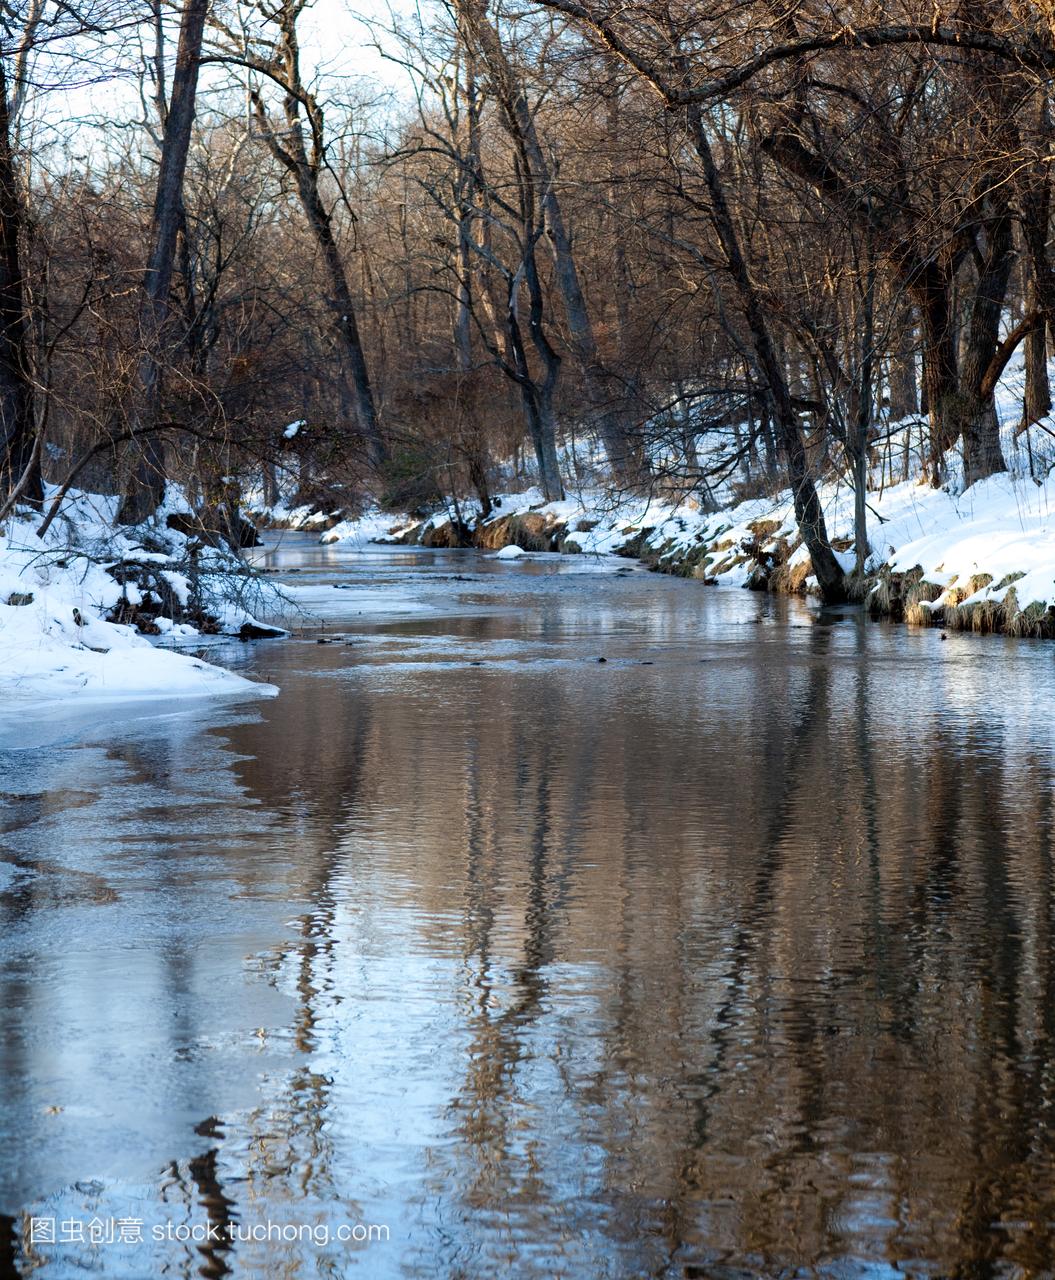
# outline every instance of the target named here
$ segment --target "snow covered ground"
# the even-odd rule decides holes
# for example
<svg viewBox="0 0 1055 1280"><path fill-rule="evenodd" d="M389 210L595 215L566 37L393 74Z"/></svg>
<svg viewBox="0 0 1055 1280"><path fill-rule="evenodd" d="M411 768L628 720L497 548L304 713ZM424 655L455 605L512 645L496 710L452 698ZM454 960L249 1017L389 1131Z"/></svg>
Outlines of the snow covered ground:
<svg viewBox="0 0 1055 1280"><path fill-rule="evenodd" d="M274 686L253 682L197 658L155 646L133 627L105 620L124 601L130 607L142 602L141 592L133 585L122 586L107 570L125 557L156 562L159 579L165 582L175 598L187 600L188 583L164 551L149 549L164 544L173 552L182 536L167 529L144 548L140 530L112 533L115 499L72 493L63 513L42 540L35 531L40 517L10 519L0 537L0 699L5 709L69 700L128 699L226 695L273 696ZM195 628L161 616L155 622L163 638L184 639L197 635ZM250 615L237 605L224 604L222 628L236 630Z"/></svg>
<svg viewBox="0 0 1055 1280"><path fill-rule="evenodd" d="M320 540L323 544L346 543L355 546L363 546L374 541L386 541L391 530L398 524L413 525L409 519L396 517L373 508L358 519L350 520L343 520L321 535ZM310 528L310 525L301 524L293 527Z"/></svg>

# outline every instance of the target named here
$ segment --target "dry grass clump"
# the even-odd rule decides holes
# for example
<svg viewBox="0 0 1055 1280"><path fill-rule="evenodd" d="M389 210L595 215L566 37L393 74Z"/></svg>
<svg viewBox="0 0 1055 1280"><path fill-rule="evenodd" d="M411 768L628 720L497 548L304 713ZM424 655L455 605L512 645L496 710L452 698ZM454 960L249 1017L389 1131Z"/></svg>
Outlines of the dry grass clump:
<svg viewBox="0 0 1055 1280"><path fill-rule="evenodd" d="M928 608L943 595L945 589L940 585L923 580L921 575L917 580L904 589L903 616L906 624L914 626L931 626L942 620L945 608Z"/></svg>
<svg viewBox="0 0 1055 1280"><path fill-rule="evenodd" d="M948 586L940 608L927 608L944 593L940 586L924 581L920 570L913 570L909 575L880 574L869 598L869 606L874 614L898 615L899 606L904 621L910 625L925 626L941 625L950 631L990 634L999 633L1017 637L1055 638L1055 607L1034 600L1024 606L1020 604L1013 584L1025 575L1019 572L1007 575L996 584L992 595L978 601L969 598L993 583L992 575L982 573L973 575L965 584ZM1002 598L994 598L996 591L1005 592Z"/></svg>
<svg viewBox="0 0 1055 1280"><path fill-rule="evenodd" d="M732 553L726 555L711 566L705 566L705 572L701 575L705 578L715 578L752 559L751 557L741 553Z"/></svg>
<svg viewBox="0 0 1055 1280"><path fill-rule="evenodd" d="M903 573L893 573L884 565L878 573L865 601L873 616L887 616L913 626L932 626L940 624L955 630L993 631L1003 629L1003 617L1000 602L986 600L963 606L968 598L992 583L992 575L983 573L974 575L964 583L958 585L954 574L951 584L945 586L925 580L921 565ZM933 608L940 598L941 605Z"/></svg>
<svg viewBox="0 0 1055 1280"><path fill-rule="evenodd" d="M895 601L898 597L898 590L894 583L888 567L884 565L879 571L866 596L866 603L870 613L875 617L894 616Z"/></svg>
<svg viewBox="0 0 1055 1280"><path fill-rule="evenodd" d="M427 529L420 538L421 545L430 548L458 548L472 546L472 534L465 524L456 520L449 520L439 525L435 525Z"/></svg>
<svg viewBox="0 0 1055 1280"><path fill-rule="evenodd" d="M748 524L748 528L754 536L756 542L760 544L768 539L782 527L782 521L771 519L761 519Z"/></svg>
<svg viewBox="0 0 1055 1280"><path fill-rule="evenodd" d="M968 598L992 583L993 579L991 574L982 573L972 575L965 584L951 585L947 588L946 604L951 608L957 608Z"/></svg>
<svg viewBox="0 0 1055 1280"><path fill-rule="evenodd" d="M932 625L931 611L922 608L921 601L934 602L942 592L942 588L933 583L923 582L923 569L919 565L907 571L895 573L885 564L878 572L871 589L867 594L867 606L872 616L911 621L916 625Z"/></svg>
<svg viewBox="0 0 1055 1280"><path fill-rule="evenodd" d="M708 576L698 571L700 566L710 562L710 547L702 542L687 550L674 538L667 538L661 544L649 546L642 557L654 568L660 572L680 577L701 577Z"/></svg>
<svg viewBox="0 0 1055 1280"><path fill-rule="evenodd" d="M1055 637L1055 608L1038 601L1031 602L1024 607L1020 607L1014 587L1010 587L1004 596L1003 605L1003 629L1006 634L1017 637L1050 638Z"/></svg>
<svg viewBox="0 0 1055 1280"><path fill-rule="evenodd" d="M750 566L747 583L751 589L785 591L798 591L811 570L807 561L801 573L797 567L794 575L774 576L795 548L788 545L786 538L779 539L774 546L768 540L780 530L782 522L775 520L760 520L750 525L752 536L741 540L729 536L728 525L717 531L708 541L700 537L693 546L687 548L677 539L668 539L659 547L649 546L646 557L660 572L710 582L740 566Z"/></svg>
<svg viewBox="0 0 1055 1280"><path fill-rule="evenodd" d="M994 578L989 573L973 574L964 585L948 588L944 621L949 630L960 631L971 631L981 634L988 634L1003 630L1003 603L990 597L980 601L965 602L979 591L992 584Z"/></svg>
<svg viewBox="0 0 1055 1280"><path fill-rule="evenodd" d="M945 610L944 625L951 631L972 631L983 635L1002 630L1003 607L1001 602L990 599L966 604L948 605Z"/></svg>
<svg viewBox="0 0 1055 1280"><path fill-rule="evenodd" d="M714 574L715 557L711 548L702 543L688 552L681 558L675 571L683 576L704 580L712 578Z"/></svg>
<svg viewBox="0 0 1055 1280"><path fill-rule="evenodd" d="M795 553L801 545L801 539L797 539L793 544L784 543L782 560L776 563L770 576L770 589L792 595L804 593L806 580L813 574L812 562L808 556L792 563Z"/></svg>

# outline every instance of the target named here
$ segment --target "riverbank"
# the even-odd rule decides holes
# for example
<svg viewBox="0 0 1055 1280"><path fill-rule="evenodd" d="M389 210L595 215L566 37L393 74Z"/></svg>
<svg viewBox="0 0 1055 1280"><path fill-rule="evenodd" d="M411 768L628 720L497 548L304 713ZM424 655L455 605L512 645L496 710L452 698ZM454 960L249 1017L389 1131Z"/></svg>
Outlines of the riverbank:
<svg viewBox="0 0 1055 1280"><path fill-rule="evenodd" d="M193 656L155 645L150 638L185 644L204 632L245 636L284 633L259 623L247 607L251 599L262 604L261 585L228 551L202 544L193 532L175 527L187 514L177 501L147 527L115 530L115 498L75 492L67 500L62 514L42 538L35 532L40 519L10 518L0 539L0 698L31 703L94 699L232 695L273 696L278 689L245 678Z"/></svg>
<svg viewBox="0 0 1055 1280"><path fill-rule="evenodd" d="M996 389L995 404L1006 471L964 490L962 459L955 447L944 458L945 487L935 489L922 478L923 426L917 417L878 423L876 444L869 460L866 573L857 590L871 613L913 625L1055 638L1055 416L1021 429L1025 371L1021 352L1011 359ZM360 520L334 524L334 517L316 517L322 541L390 540L432 546L474 546L495 551L514 545L527 552L617 555L639 558L657 571L697 579L709 584L800 594L817 592L809 556L798 534L790 489L741 500L744 476L726 471L711 486L707 509L696 500L614 495L602 486L581 486L563 502L545 502L538 489L501 495L487 518L471 500L452 501L425 521L387 519L375 510ZM855 566L854 495L849 483L835 478L817 486L835 556L848 572ZM587 456L586 474L596 475L596 457ZM672 469L673 459L657 458L657 470ZM720 450L706 461L720 471ZM582 474L573 453L568 474Z"/></svg>
<svg viewBox="0 0 1055 1280"><path fill-rule="evenodd" d="M959 494L910 480L869 494L869 545L862 596L870 612L919 625L1036 636L1055 636L1055 478L1039 482L1002 473ZM381 541L436 547L472 546L497 552L512 546L527 552L639 557L655 570L719 585L804 594L817 591L808 555L796 528L790 491L708 512L692 501L672 503L653 498L614 498L597 489L563 501L546 503L537 489L498 497L496 509L486 517L465 502L420 521L385 520L375 512L360 521L344 521L321 535L322 542ZM854 566L853 494L848 485L822 485L820 493L833 546L847 572Z"/></svg>

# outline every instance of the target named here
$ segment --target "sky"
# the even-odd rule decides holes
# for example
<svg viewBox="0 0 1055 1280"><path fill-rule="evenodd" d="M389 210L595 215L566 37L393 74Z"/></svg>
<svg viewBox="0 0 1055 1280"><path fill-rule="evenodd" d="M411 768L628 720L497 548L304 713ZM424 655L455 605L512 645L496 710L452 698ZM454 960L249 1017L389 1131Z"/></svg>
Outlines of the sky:
<svg viewBox="0 0 1055 1280"><path fill-rule="evenodd" d="M70 59L71 45L57 45L58 58L45 55L38 59L33 77L38 87L27 107L26 126L32 130L33 148L50 168L87 164L109 145L120 144L128 122L143 118L137 77L139 40L115 33L90 47L81 45L78 60ZM413 12L409 0L393 0L392 7L384 0L315 0L301 18L302 71L307 80L317 73L319 97L323 100L353 83L364 91L400 96L408 90L407 74L379 52L376 41L385 42L384 28L392 25L392 12ZM205 70L200 85L200 110L217 101L219 88L231 79L222 69ZM169 64L174 57L179 22L175 17L169 28ZM149 11L146 0L136 0L146 15ZM143 39L150 39L149 29L143 30Z"/></svg>

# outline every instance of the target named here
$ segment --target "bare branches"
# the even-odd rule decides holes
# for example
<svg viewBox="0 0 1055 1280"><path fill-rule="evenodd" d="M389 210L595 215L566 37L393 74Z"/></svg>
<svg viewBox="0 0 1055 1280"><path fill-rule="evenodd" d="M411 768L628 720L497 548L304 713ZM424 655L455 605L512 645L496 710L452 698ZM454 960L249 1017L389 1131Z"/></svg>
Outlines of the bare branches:
<svg viewBox="0 0 1055 1280"><path fill-rule="evenodd" d="M900 47L937 48L994 56L1011 67L1047 74L1055 70L1055 49L1035 36L1015 39L998 34L983 26L930 24L887 24L857 27L848 24L774 44L727 71L687 84L680 81L669 64L673 50L661 44L659 53L651 55L642 50L640 42L624 32L624 26L633 31L635 10L622 7L616 10L603 9L568 0L537 0L539 6L565 14L595 32L609 49L646 80L671 107L719 103L770 68L824 52L846 50L865 53Z"/></svg>

